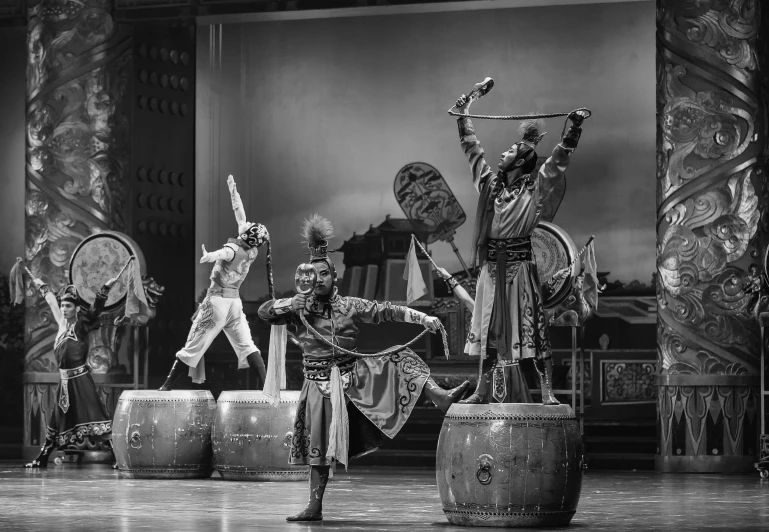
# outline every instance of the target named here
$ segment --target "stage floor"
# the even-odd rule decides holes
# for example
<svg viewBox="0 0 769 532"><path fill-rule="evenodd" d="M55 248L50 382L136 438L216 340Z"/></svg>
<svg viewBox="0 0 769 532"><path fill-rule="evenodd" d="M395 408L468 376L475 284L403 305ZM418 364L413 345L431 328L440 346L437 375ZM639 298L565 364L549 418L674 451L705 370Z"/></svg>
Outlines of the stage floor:
<svg viewBox="0 0 769 532"><path fill-rule="evenodd" d="M2 462L0 466L0 531L44 530L48 532L160 530L164 532L191 531L297 530L320 529L324 530L465 531L469 528L449 525L442 512L433 471L390 468L363 469L351 468L349 473L338 472L326 492L323 523L287 524L284 517L302 509L308 497L307 483L261 483L224 481L216 475L211 479L171 481L121 479L118 472L105 465L53 465L46 471L22 470L18 463ZM757 474L740 476L659 474L647 472L587 472L577 513L568 530L633 531L769 530L769 481L762 481Z"/></svg>

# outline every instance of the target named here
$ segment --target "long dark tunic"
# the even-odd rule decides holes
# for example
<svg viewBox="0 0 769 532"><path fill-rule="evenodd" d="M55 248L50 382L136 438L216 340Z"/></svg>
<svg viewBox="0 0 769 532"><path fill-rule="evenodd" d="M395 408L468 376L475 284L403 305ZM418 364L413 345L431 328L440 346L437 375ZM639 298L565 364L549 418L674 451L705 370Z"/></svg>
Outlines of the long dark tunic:
<svg viewBox="0 0 769 532"><path fill-rule="evenodd" d="M98 294L91 308L80 314L75 323L67 324L61 316L55 296L48 291L45 296L59 323L59 330L54 345L54 352L62 378L56 390L56 400L47 425L47 437L53 439L57 447L64 447L70 445L82 445L86 437L105 439L110 438L112 421L99 395L87 364L88 346L88 333L98 327L98 318L104 307L107 297L106 291L102 290Z"/></svg>
<svg viewBox="0 0 769 532"><path fill-rule="evenodd" d="M393 354L374 358L357 358L339 353L334 360L341 372L345 390L349 420L349 459L377 450L385 436L394 438L409 417L429 376L429 366L410 350L404 349ZM291 464L331 465L326 457L329 441L332 408L329 397L331 366L331 347L318 339L308 331L292 308L290 298L267 301L259 309L259 317L275 325L286 324L302 346L305 379L301 393L294 425L294 432L289 460ZM309 297L306 321L325 338L348 350L355 350L359 331L356 324L361 322L377 324L386 321L420 323L423 314L409 308L352 297L341 297L336 294L326 301Z"/></svg>

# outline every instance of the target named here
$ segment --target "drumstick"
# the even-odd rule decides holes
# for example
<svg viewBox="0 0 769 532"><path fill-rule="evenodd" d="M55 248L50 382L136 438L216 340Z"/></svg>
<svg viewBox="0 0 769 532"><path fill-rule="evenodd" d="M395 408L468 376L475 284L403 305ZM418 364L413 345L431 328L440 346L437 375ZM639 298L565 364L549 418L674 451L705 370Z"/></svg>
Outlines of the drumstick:
<svg viewBox="0 0 769 532"><path fill-rule="evenodd" d="M120 277L134 258L136 257L132 256L131 256L120 271L115 278L115 280L119 279Z"/></svg>

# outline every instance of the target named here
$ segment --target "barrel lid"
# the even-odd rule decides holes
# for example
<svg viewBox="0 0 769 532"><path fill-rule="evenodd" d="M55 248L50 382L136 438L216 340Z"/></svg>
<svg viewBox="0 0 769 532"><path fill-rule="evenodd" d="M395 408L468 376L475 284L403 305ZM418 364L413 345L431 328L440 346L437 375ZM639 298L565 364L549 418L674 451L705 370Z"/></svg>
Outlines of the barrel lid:
<svg viewBox="0 0 769 532"><path fill-rule="evenodd" d="M227 403L238 403L271 404L273 400L265 395L263 391L257 390L235 390L231 391L222 391L217 400L218 403L226 402ZM301 392L292 390L280 390L280 403L298 403Z"/></svg>
<svg viewBox="0 0 769 532"><path fill-rule="evenodd" d="M133 400L142 401L185 401L189 402L202 401L215 401L212 393L208 390L178 390L168 391L146 390L127 390L122 392L119 399L121 401L129 401Z"/></svg>
<svg viewBox="0 0 769 532"><path fill-rule="evenodd" d="M491 403L482 405L466 404L453 404L448 411L445 418L450 419L527 419L577 419L570 405L565 404L557 405L546 405L530 403Z"/></svg>

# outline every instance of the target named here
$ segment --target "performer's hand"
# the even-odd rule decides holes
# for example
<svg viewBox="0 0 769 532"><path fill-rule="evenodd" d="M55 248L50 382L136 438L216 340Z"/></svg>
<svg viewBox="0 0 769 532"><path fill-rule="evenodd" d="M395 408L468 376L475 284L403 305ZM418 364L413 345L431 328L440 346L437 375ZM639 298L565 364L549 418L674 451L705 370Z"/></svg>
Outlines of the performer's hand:
<svg viewBox="0 0 769 532"><path fill-rule="evenodd" d="M46 286L46 283L42 280L38 278L34 278L32 281L35 287L39 290L44 286Z"/></svg>
<svg viewBox="0 0 769 532"><path fill-rule="evenodd" d="M437 331L440 327L441 323L439 318L431 316L425 316L422 321L423 326L428 329L432 331Z"/></svg>
<svg viewBox="0 0 769 532"><path fill-rule="evenodd" d="M202 264L202 263L211 262L215 262L215 258L213 257L211 253L207 252L204 245L201 245L203 254L199 262Z"/></svg>
<svg viewBox="0 0 769 532"><path fill-rule="evenodd" d="M232 191L236 186L236 184L233 176L230 174L227 179L227 184L230 191Z"/></svg>
<svg viewBox="0 0 769 532"><path fill-rule="evenodd" d="M584 110L577 110L579 111L574 111L568 115L568 117L576 127L580 127L585 119L589 116L588 112Z"/></svg>
<svg viewBox="0 0 769 532"><path fill-rule="evenodd" d="M441 279L446 280L450 278L451 276L447 270L443 268L439 267L437 267L435 271L441 278Z"/></svg>
<svg viewBox="0 0 769 532"><path fill-rule="evenodd" d="M307 300L307 296L303 294L296 294L292 299L292 308L296 311L300 310L305 309Z"/></svg>
<svg viewBox="0 0 769 532"><path fill-rule="evenodd" d="M455 104L455 108L459 113L464 114L469 114L470 102L465 94L461 94L463 95L457 100Z"/></svg>

